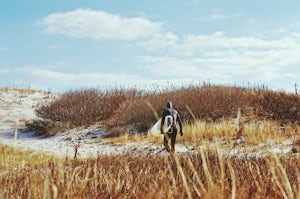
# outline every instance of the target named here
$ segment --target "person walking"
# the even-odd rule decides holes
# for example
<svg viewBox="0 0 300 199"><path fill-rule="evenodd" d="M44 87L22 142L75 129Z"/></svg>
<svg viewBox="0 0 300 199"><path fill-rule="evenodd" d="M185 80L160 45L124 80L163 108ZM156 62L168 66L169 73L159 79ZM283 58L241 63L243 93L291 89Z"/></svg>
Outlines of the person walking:
<svg viewBox="0 0 300 199"><path fill-rule="evenodd" d="M171 100L166 103L166 107L162 113L161 128L160 127L161 134L164 134L164 143L165 149L169 152L175 152L175 145L178 128L177 130L177 123L179 124L180 132L179 130L181 137L183 134L182 125L182 121L180 116L177 110L173 108ZM164 132L164 126L168 126L169 128L167 132ZM171 151L169 145L168 143L170 139L171 141Z"/></svg>

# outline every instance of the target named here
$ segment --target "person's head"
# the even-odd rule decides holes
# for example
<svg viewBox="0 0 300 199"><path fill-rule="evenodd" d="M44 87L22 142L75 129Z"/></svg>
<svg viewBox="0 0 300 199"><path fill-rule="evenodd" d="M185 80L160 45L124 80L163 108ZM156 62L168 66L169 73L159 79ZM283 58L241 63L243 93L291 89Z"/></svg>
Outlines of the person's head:
<svg viewBox="0 0 300 199"><path fill-rule="evenodd" d="M166 106L168 108L172 108L172 102L171 101L167 101Z"/></svg>

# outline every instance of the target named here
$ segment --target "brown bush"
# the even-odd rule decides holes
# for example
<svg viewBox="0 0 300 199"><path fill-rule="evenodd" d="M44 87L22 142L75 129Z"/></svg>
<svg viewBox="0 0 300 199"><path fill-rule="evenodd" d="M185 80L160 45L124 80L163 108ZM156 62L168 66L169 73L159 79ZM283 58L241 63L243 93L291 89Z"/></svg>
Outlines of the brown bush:
<svg viewBox="0 0 300 199"><path fill-rule="evenodd" d="M233 118L237 116L237 109L241 110L242 115L248 114L251 109L251 114L261 118L275 120L285 123L298 121L300 114L300 97L296 95L262 89L250 89L235 87L205 85L204 86L183 88L172 90L165 90L162 92L149 92L133 89L117 89L109 91L91 90L82 90L65 93L58 99L50 103L41 105L36 110L37 115L43 120L47 120L53 123L59 122L64 123L68 123L71 127L85 125L89 125L101 121L105 121L110 127L121 126L130 126L135 128L140 131L145 131L154 123L161 114L168 100L172 101L174 106L179 112L184 121L192 121L196 118L208 121L215 121L222 118Z"/></svg>
<svg viewBox="0 0 300 199"><path fill-rule="evenodd" d="M269 119L276 120L278 120L282 122L295 122L299 120L300 114L300 98L298 95L292 94L288 94L283 92L279 92L267 91L263 93L262 92L260 102L262 109L261 115Z"/></svg>
<svg viewBox="0 0 300 199"><path fill-rule="evenodd" d="M208 121L215 121L222 118L236 118L238 109L241 110L242 115L249 114L257 116L258 118L276 120L284 124L291 122L298 122L300 115L300 98L298 95L272 91L263 89L249 89L236 87L216 86L210 86L193 87L159 93L154 93L144 97L135 98L123 102L120 107L117 113L111 119L113 125L134 125L140 130L147 130L156 120L155 114L160 115L165 107L165 103L169 100L173 102L173 106L177 109L185 121L192 121L196 118Z"/></svg>
<svg viewBox="0 0 300 199"><path fill-rule="evenodd" d="M258 107L259 99L258 94L250 90L232 87L214 86L216 87L203 87L182 89L161 93L157 93L144 97L131 99L123 102L118 111L113 117L113 123L120 125L133 124L141 130L148 129L149 125L156 121L155 114L155 110L159 116L165 107L165 103L169 100L173 102L173 106L178 110L184 120L189 121L193 121L193 115L196 117L214 121L221 118L236 117L236 115L238 108L245 110L249 107ZM190 113L189 109L190 109L194 115Z"/></svg>
<svg viewBox="0 0 300 199"><path fill-rule="evenodd" d="M43 130L42 131L50 129L58 125L53 125L59 123L65 124L67 123L69 127L73 127L92 124L96 122L103 121L111 117L118 108L121 103L126 100L130 98L134 98L142 93L135 89L118 89L107 91L102 91L94 89L90 89L88 90L82 90L72 91L64 94L59 98L51 102L44 104L40 104L36 110L36 113L39 118L32 123L31 124L32 129L36 123L36 128Z"/></svg>

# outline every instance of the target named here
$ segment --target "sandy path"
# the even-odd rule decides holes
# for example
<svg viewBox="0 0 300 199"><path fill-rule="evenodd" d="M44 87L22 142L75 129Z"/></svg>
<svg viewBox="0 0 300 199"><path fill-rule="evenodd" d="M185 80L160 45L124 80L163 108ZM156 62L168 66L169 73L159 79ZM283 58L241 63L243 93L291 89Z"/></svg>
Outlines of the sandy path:
<svg viewBox="0 0 300 199"><path fill-rule="evenodd" d="M42 153L54 155L60 157L74 157L76 148L78 146L76 156L81 158L92 157L96 157L99 155L104 155L123 154L127 153L133 155L167 155L168 153L161 147L155 144L135 143L124 144L120 145L114 144L105 144L100 141L101 137L105 132L100 128L94 126L86 129L81 129L79 128L70 130L69 132L63 132L56 135L44 137L42 136L39 137L35 136L33 132L23 131L18 131L18 139L14 139L14 130L5 130L0 131L0 143L11 146L18 147L25 149L30 149L35 150ZM176 152L179 153L186 152L190 152L187 148L180 144L176 144Z"/></svg>

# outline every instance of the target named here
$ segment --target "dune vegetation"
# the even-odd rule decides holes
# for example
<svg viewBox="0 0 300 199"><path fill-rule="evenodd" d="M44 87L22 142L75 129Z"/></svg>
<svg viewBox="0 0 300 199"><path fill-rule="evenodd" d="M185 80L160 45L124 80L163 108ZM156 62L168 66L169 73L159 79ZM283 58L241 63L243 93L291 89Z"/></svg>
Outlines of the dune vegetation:
<svg viewBox="0 0 300 199"><path fill-rule="evenodd" d="M228 158L222 157L220 147L215 147L213 151L203 147L198 154L161 156L154 157L146 156L133 156L127 154L112 156L100 156L96 158L78 159L59 159L47 156L31 151L22 151L1 145L0 166L1 170L0 179L0 198L7 198L299 198L300 192L299 154L279 157L275 155L263 158L254 158L242 159L234 157Z"/></svg>
<svg viewBox="0 0 300 199"><path fill-rule="evenodd" d="M51 101L39 105L36 110L37 118L26 125L40 134L45 134L51 132L58 133L62 130L82 126L87 126L100 123L107 128L108 133L107 138L101 138L100 142L141 142L162 143L162 138L146 133L150 126L157 120L163 109L167 100L171 100L184 119L184 136L178 136L178 142L193 147L191 153L173 153L157 156L141 154L135 155L128 153L108 156L104 155L82 159L68 157L61 159L55 157L47 156L35 151L24 151L4 145L0 145L1 149L0 166L0 198L7 198L300 198L300 142L299 133L300 97L296 94L268 90L266 87L244 88L236 87L218 86L204 84L197 87L193 86L148 92L135 89L118 89L107 91L94 89L70 91ZM266 148L288 142L289 152L276 154ZM232 149L243 152L232 155ZM260 153L263 149L267 152Z"/></svg>
<svg viewBox="0 0 300 199"><path fill-rule="evenodd" d="M258 86L250 88L233 87L217 85L212 85L208 83L204 83L200 86L192 86L177 88L150 91L138 90L134 88L128 89L123 88L103 91L97 89L77 90L68 92L53 101L41 104L36 108L36 113L39 118L27 123L28 127L33 129L39 134L56 133L66 129L82 126L88 126L97 123L101 123L107 129L108 133L105 137L112 140L112 142L129 141L130 135L136 136L136 134L146 134L148 130L160 116L165 106L166 101L171 100L176 108L180 113L184 121L184 136L177 139L180 141L197 145L203 144L203 140L211 140L215 138L229 140L233 138L247 137L245 144L274 143L279 143L286 139L290 139L296 143L299 139L300 97L298 94L294 94L269 90L266 86ZM148 141L152 142L159 141L155 136L147 135ZM137 139L133 137L134 142Z"/></svg>
<svg viewBox="0 0 300 199"><path fill-rule="evenodd" d="M287 124L298 123L300 112L300 97L296 94L272 91L263 86L259 86L252 88L246 88L223 86L215 86L206 83L198 87L193 86L153 91L147 91L134 89L125 89L123 88L103 91L103 90L94 89L76 90L65 93L53 101L42 104L36 109L36 113L39 118L27 125L42 133L45 133L54 129L58 126L71 128L86 125L91 125L98 122L104 123L109 127L123 127L130 126L135 128L141 132L146 131L157 119L165 107L166 101L171 100L178 111L186 122L192 123L196 120L211 122L215 122L224 119L236 118L239 110L243 116L246 116L251 120L267 120L276 121L283 125Z"/></svg>

